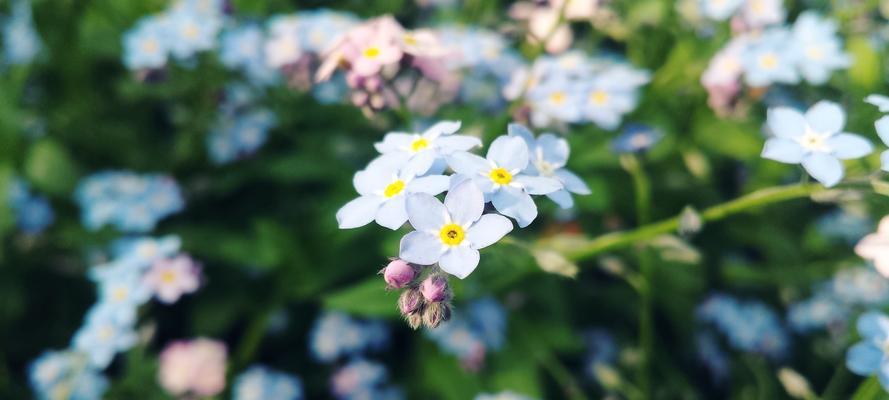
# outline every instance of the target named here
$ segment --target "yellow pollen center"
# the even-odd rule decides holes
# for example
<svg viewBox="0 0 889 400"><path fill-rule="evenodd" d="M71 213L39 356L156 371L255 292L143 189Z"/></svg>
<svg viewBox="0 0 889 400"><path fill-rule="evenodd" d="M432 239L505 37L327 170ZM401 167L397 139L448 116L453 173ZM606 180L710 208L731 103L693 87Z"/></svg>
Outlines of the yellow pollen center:
<svg viewBox="0 0 889 400"><path fill-rule="evenodd" d="M378 57L380 54L380 49L377 47L369 47L363 51L363 55L367 58L373 59Z"/></svg>
<svg viewBox="0 0 889 400"><path fill-rule="evenodd" d="M455 224L451 223L453 224L448 224L442 227L440 231L440 238L442 242L446 245L450 246L454 246L458 245L463 241L465 237L465 233L463 229L460 225Z"/></svg>
<svg viewBox="0 0 889 400"><path fill-rule="evenodd" d="M777 56L771 53L763 55L760 59L760 64L763 68L768 69L773 69L777 66L778 62Z"/></svg>
<svg viewBox="0 0 889 400"><path fill-rule="evenodd" d="M562 104L565 102L566 98L565 94L562 92L553 92L549 97L552 102L558 104Z"/></svg>
<svg viewBox="0 0 889 400"><path fill-rule="evenodd" d="M384 191L384 196L388 198L394 197L402 192L406 184L401 180L396 180L387 186Z"/></svg>
<svg viewBox="0 0 889 400"><path fill-rule="evenodd" d="M198 35L198 27L193 24L188 24L183 30L183 34L186 38L191 39L195 39Z"/></svg>
<svg viewBox="0 0 889 400"><path fill-rule="evenodd" d="M418 152L425 149L429 147L429 142L427 139L423 138L417 138L419 139L414 140L411 145L411 150L414 152Z"/></svg>
<svg viewBox="0 0 889 400"><path fill-rule="evenodd" d="M597 105L603 105L608 102L609 96L607 92L600 90L598 90L593 92L590 96L590 101Z"/></svg>
<svg viewBox="0 0 889 400"><path fill-rule="evenodd" d="M176 281L176 273L172 271L165 271L161 274L160 279L163 283L170 284Z"/></svg>
<svg viewBox="0 0 889 400"><path fill-rule="evenodd" d="M156 40L152 39L151 39L144 41L142 47L144 51L150 53L154 53L158 51L159 50L159 46Z"/></svg>
<svg viewBox="0 0 889 400"><path fill-rule="evenodd" d="M502 168L496 168L491 170L489 175L491 180L496 183L501 185L505 185L509 184L512 180L512 174L507 171L506 169Z"/></svg>
<svg viewBox="0 0 889 400"><path fill-rule="evenodd" d="M417 39L413 36L408 34L404 36L403 40L406 45L413 46L417 45L418 43Z"/></svg>
<svg viewBox="0 0 889 400"><path fill-rule="evenodd" d="M817 60L821 60L824 56L824 54L821 48L817 46L810 46L806 51L807 56L812 59Z"/></svg>
<svg viewBox="0 0 889 400"><path fill-rule="evenodd" d="M128 292L127 288L123 287L118 287L113 290L112 294L112 298L116 301L122 301L126 299L128 294Z"/></svg>

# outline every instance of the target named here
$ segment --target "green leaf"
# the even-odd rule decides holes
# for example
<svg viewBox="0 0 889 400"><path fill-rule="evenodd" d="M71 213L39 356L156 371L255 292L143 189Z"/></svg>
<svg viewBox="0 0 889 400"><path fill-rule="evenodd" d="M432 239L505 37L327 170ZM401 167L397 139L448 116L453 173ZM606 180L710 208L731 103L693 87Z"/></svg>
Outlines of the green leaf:
<svg viewBox="0 0 889 400"><path fill-rule="evenodd" d="M872 376L864 381L855 392L851 400L880 400L889 398L889 396L883 389L880 384L878 379L874 376Z"/></svg>
<svg viewBox="0 0 889 400"><path fill-rule="evenodd" d="M876 51L868 38L862 36L849 38L847 46L852 56L853 62L849 69L848 74L852 83L865 91L870 91L874 89L883 81L881 73L881 63L880 56Z"/></svg>
<svg viewBox="0 0 889 400"><path fill-rule="evenodd" d="M24 168L26 176L31 183L40 190L59 195L70 193L78 179L77 167L65 147L52 139L45 139L31 146L26 159Z"/></svg>
<svg viewBox="0 0 889 400"><path fill-rule="evenodd" d="M399 317L397 306L398 292L390 292L385 289L384 281L379 277L375 276L358 284L333 293L323 298L325 308L338 310L369 317Z"/></svg>

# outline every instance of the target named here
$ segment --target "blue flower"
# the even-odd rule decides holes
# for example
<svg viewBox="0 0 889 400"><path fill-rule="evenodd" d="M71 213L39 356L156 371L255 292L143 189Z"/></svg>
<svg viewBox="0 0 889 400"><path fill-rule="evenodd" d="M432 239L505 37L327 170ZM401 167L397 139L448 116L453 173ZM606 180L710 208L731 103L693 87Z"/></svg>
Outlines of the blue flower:
<svg viewBox="0 0 889 400"><path fill-rule="evenodd" d="M757 38L751 38L742 60L746 82L750 85L756 87L763 87L775 83L785 83L792 84L799 82L799 75L796 69L797 62L794 53L786 50L786 48L790 40L790 32L782 28L774 28L767 31Z"/></svg>
<svg viewBox="0 0 889 400"><path fill-rule="evenodd" d="M612 130L618 127L621 122L623 115L633 110L638 102L637 88L650 80L648 73L630 68L621 64L616 64L589 81L587 85L583 86L583 100L582 111L586 119L594 123L603 129Z"/></svg>
<svg viewBox="0 0 889 400"><path fill-rule="evenodd" d="M146 232L154 228L159 220L171 214L181 211L184 206L184 201L177 185L171 178L160 175L141 175L124 171L107 171L91 175L80 182L75 193L75 199L81 206L83 223L89 230L96 230L107 224L112 225L125 232Z"/></svg>
<svg viewBox="0 0 889 400"><path fill-rule="evenodd" d="M748 302L741 302L734 298L720 294L714 294L698 307L697 315L700 320L711 324L727 337L730 345L735 348L742 351L759 353L774 359L780 359L786 355L789 345L789 339L777 315L764 304L752 301Z"/></svg>
<svg viewBox="0 0 889 400"><path fill-rule="evenodd" d="M241 70L253 84L263 85L275 82L278 78L277 71L267 66L265 60L264 49L265 36L261 27L252 24L248 24L225 30L220 37L219 57L225 67Z"/></svg>
<svg viewBox="0 0 889 400"><path fill-rule="evenodd" d="M831 187L839 183L845 173L840 160L862 157L874 151L871 143L858 135L841 132L845 122L845 113L836 103L821 101L810 108L804 115L793 109L782 107L769 109L767 120L768 127L775 136L766 141L762 154L764 158L791 164L800 163L810 175L827 187Z"/></svg>
<svg viewBox="0 0 889 400"><path fill-rule="evenodd" d="M315 323L310 334L310 348L315 359L324 362L332 362L342 358L358 356L367 352L380 350L388 344L389 336L388 330L381 321L357 321L342 313L334 312L328 312L321 315Z"/></svg>
<svg viewBox="0 0 889 400"><path fill-rule="evenodd" d="M200 51L210 50L216 46L216 37L222 25L221 19L216 16L200 13L188 7L176 9L165 15L165 32L167 37L170 54L182 60L190 58Z"/></svg>
<svg viewBox="0 0 889 400"><path fill-rule="evenodd" d="M356 16L350 13L346 12L323 9L316 9L314 10L300 12L294 20L294 28L300 44L301 49L308 52L320 54L324 52L338 39L340 35L358 24L359 20ZM277 28L273 22L272 29ZM282 29L280 26L276 29Z"/></svg>
<svg viewBox="0 0 889 400"><path fill-rule="evenodd" d="M31 62L38 54L42 48L42 44L39 35L34 26L31 10L31 2L28 0L16 0L12 2L12 9L11 16L4 21L2 25L3 45L3 58L6 63L16 65L26 64Z"/></svg>
<svg viewBox="0 0 889 400"><path fill-rule="evenodd" d="M570 149L567 141L551 133L545 133L535 139L532 133L524 126L517 124L508 124L508 135L523 138L529 150L530 162L524 172L533 175L556 179L562 184L563 188L545 195L564 208L571 208L574 203L571 194L587 195L592 192L582 179L565 167L570 153Z"/></svg>
<svg viewBox="0 0 889 400"><path fill-rule="evenodd" d="M123 57L125 65L132 70L161 68L168 62L169 46L162 19L158 17L147 17L136 23L138 24L123 35Z"/></svg>
<svg viewBox="0 0 889 400"><path fill-rule="evenodd" d="M468 178L454 187L445 197L444 204L432 195L424 193L412 193L407 196L406 207L409 220L415 231L409 233L401 239L399 255L403 260L420 265L431 265L437 263L442 270L461 279L469 275L479 265L479 250L495 243L513 229L512 224L509 219L497 214L483 214L485 202L483 192ZM514 138L523 146L521 139Z"/></svg>
<svg viewBox="0 0 889 400"><path fill-rule="evenodd" d="M28 365L28 375L31 386L38 400L56 400L60 399L73 400L100 400L109 387L108 379L93 368L89 366L87 358L84 354L73 351L46 351Z"/></svg>
<svg viewBox="0 0 889 400"><path fill-rule="evenodd" d="M562 184L558 179L532 175L525 172L531 162L528 146L521 138L513 136L499 136L490 146L485 158L466 152L457 152L446 158L451 168L466 179L471 179L484 194L484 201L489 200L499 213L516 219L520 227L527 227L537 217L537 208L530 195L546 195L564 189Z"/></svg>
<svg viewBox="0 0 889 400"><path fill-rule="evenodd" d="M8 190L8 203L10 207L16 214L16 222L20 230L27 234L38 234L44 230L53 223L55 216L54 212L49 202L45 197L37 195L31 193L27 183L20 179L17 179L13 181Z"/></svg>
<svg viewBox="0 0 889 400"><path fill-rule="evenodd" d="M618 347L614 338L610 333L603 329L596 328L584 332L583 337L586 344L588 364L601 363L609 364L614 362L617 358Z"/></svg>
<svg viewBox="0 0 889 400"><path fill-rule="evenodd" d="M852 305L877 306L886 304L889 300L889 282L875 270L869 267L846 268L837 272L829 283L831 294L840 301Z"/></svg>
<svg viewBox="0 0 889 400"><path fill-rule="evenodd" d="M580 122L582 117L583 91L575 82L566 78L562 75L556 75L533 87L528 90L527 97L532 109L532 122L537 126L551 126L553 122L572 123Z"/></svg>
<svg viewBox="0 0 889 400"><path fill-rule="evenodd" d="M817 294L811 298L791 305L788 311L788 320L790 325L795 331L803 333L818 329L822 329L834 325L845 322L846 318L849 313L849 308L827 294Z"/></svg>
<svg viewBox="0 0 889 400"><path fill-rule="evenodd" d="M460 129L461 123L457 121L441 121L431 126L421 133L390 132L385 135L382 142L375 143L375 147L382 155L399 155L406 158L407 168L419 176L429 173L434 174L442 173L445 166L439 162L445 157L455 152L464 151L481 146L481 141L475 137L464 135L454 134Z"/></svg>
<svg viewBox="0 0 889 400"><path fill-rule="evenodd" d="M831 72L848 67L852 63L849 55L843 52L841 42L837 34L837 27L834 21L823 18L813 11L806 11L801 14L794 23L792 34L792 51L797 54L793 57L797 60L799 71L804 79L813 84L823 84L829 79Z"/></svg>
<svg viewBox="0 0 889 400"><path fill-rule="evenodd" d="M136 265L130 263L125 260L117 259L108 264L95 267L91 272L91 277L97 282L99 291L99 303L105 312L118 323L122 325L129 325L135 322L137 308L148 301L152 293L143 282L143 270Z"/></svg>
<svg viewBox="0 0 889 400"><path fill-rule="evenodd" d="M885 390L889 390L889 358L885 352L889 346L889 317L879 311L869 311L860 316L857 323L857 328L862 340L850 348L846 354L846 365L853 373L864 376L876 375Z"/></svg>
<svg viewBox="0 0 889 400"><path fill-rule="evenodd" d="M116 353L130 349L136 344L137 336L131 324L121 323L117 310L109 305L99 303L91 308L86 317L86 323L75 333L72 343L74 348L88 355L91 365L102 370L109 365Z"/></svg>
<svg viewBox="0 0 889 400"><path fill-rule="evenodd" d="M181 245L180 237L171 235L159 238L145 237L134 237L119 239L112 243L112 255L116 258L116 262L124 263L135 266L143 271L160 259L171 258L179 252Z"/></svg>
<svg viewBox="0 0 889 400"><path fill-rule="evenodd" d="M361 399L377 399L376 395L379 393L389 393L382 387L388 378L388 372L383 364L362 359L356 359L351 361L336 372L331 379L332 391L335 397L342 400Z"/></svg>
<svg viewBox="0 0 889 400"><path fill-rule="evenodd" d="M233 392L233 400L299 400L303 398L302 382L296 376L273 370L263 366L256 365L251 367L236 377L234 381Z"/></svg>
<svg viewBox="0 0 889 400"><path fill-rule="evenodd" d="M647 125L634 123L626 126L621 134L612 141L612 149L617 153L638 153L646 151L657 143L663 138L663 134L655 128Z"/></svg>

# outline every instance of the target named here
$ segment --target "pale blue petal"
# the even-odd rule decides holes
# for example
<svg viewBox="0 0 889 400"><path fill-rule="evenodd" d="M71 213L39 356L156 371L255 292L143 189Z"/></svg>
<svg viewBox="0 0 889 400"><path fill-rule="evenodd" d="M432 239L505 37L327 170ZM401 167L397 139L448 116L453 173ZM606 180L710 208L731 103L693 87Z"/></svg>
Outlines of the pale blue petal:
<svg viewBox="0 0 889 400"><path fill-rule="evenodd" d="M394 230L396 230L402 226L408 219L406 208L406 196L396 196L384 202L377 211L375 217L375 221L381 226Z"/></svg>
<svg viewBox="0 0 889 400"><path fill-rule="evenodd" d="M883 352L873 344L868 342L859 342L853 346L847 351L846 358L846 364L850 371L863 376L867 376L877 371L880 367L881 360L883 356Z"/></svg>
<svg viewBox="0 0 889 400"><path fill-rule="evenodd" d="M528 128L523 125L514 123L510 123L507 128L507 134L510 136L518 137L524 140L529 149L535 148L537 144L533 134Z"/></svg>
<svg viewBox="0 0 889 400"><path fill-rule="evenodd" d="M439 266L442 270L459 278L463 279L476 269L479 262L480 256L478 251L468 246L457 246L449 249L442 255L439 261Z"/></svg>
<svg viewBox="0 0 889 400"><path fill-rule="evenodd" d="M357 192L362 195L371 195L381 191L396 178L397 169L382 165L373 165L375 166L356 172L353 178L353 184Z"/></svg>
<svg viewBox="0 0 889 400"><path fill-rule="evenodd" d="M498 241L513 229L512 222L507 218L497 214L485 214L467 230L467 238L474 249L482 249Z"/></svg>
<svg viewBox="0 0 889 400"><path fill-rule="evenodd" d="M881 361L879 366L877 370L877 376L878 380L885 391L889 392L889 362L884 353L884 357Z"/></svg>
<svg viewBox="0 0 889 400"><path fill-rule="evenodd" d="M444 204L449 212L453 222L458 224L464 226L479 219L484 209L484 196L473 180L466 180L449 191L445 198Z"/></svg>
<svg viewBox="0 0 889 400"><path fill-rule="evenodd" d="M837 184L842 179L844 172L842 163L835 157L829 154L820 152L814 152L804 157L802 164L805 169L810 175L821 183L826 187L831 187Z"/></svg>
<svg viewBox="0 0 889 400"><path fill-rule="evenodd" d="M873 152L874 148L870 141L858 135L847 133L840 133L828 138L826 143L832 150L833 155L840 159L851 159L863 157Z"/></svg>
<svg viewBox="0 0 889 400"><path fill-rule="evenodd" d="M806 121L804 116L796 110L786 107L778 107L767 110L767 124L770 130L775 136L785 138L793 138L801 136L805 133L806 125Z"/></svg>
<svg viewBox="0 0 889 400"><path fill-rule="evenodd" d="M552 193L545 195L552 200L563 209L568 209L574 206L574 202L573 198L568 191L563 189Z"/></svg>
<svg viewBox="0 0 889 400"><path fill-rule="evenodd" d="M880 112L889 112L889 97L881 95L873 94L868 96L863 100L868 103L869 103L878 107Z"/></svg>
<svg viewBox="0 0 889 400"><path fill-rule="evenodd" d="M434 150L426 150L415 154L410 159L402 169L401 175L405 177L421 176L429 171L438 157Z"/></svg>
<svg viewBox="0 0 889 400"><path fill-rule="evenodd" d="M414 179L407 184L407 193L426 193L435 196L449 189L451 179L449 176L441 175L431 175Z"/></svg>
<svg viewBox="0 0 889 400"><path fill-rule="evenodd" d="M878 134L880 138L884 144L889 145L889 116L883 116L875 122L875 127Z"/></svg>
<svg viewBox="0 0 889 400"><path fill-rule="evenodd" d="M881 153L881 168L884 172L885 171L889 172L889 150L888 150Z"/></svg>
<svg viewBox="0 0 889 400"><path fill-rule="evenodd" d="M513 179L522 186L527 193L534 195L543 195L551 193L564 188L561 182L552 178L523 175L518 175Z"/></svg>
<svg viewBox="0 0 889 400"><path fill-rule="evenodd" d="M872 310L864 313L858 318L856 326L860 336L866 338L879 341L883 341L889 338L889 317L882 313L881 312Z"/></svg>
<svg viewBox="0 0 889 400"><path fill-rule="evenodd" d="M424 138L431 139L435 139L442 135L448 135L452 134L460 129L461 125L461 121L440 121L427 129L422 135Z"/></svg>
<svg viewBox="0 0 889 400"><path fill-rule="evenodd" d="M567 190L573 193L581 195L588 195L592 193L590 189L584 181L580 177L565 168L555 171L555 177L559 179Z"/></svg>
<svg viewBox="0 0 889 400"><path fill-rule="evenodd" d="M410 146L414 139L413 134L394 132L393 133L389 133L384 136L383 141L375 143L374 146L377 151L383 154L393 152L398 152L403 151Z"/></svg>
<svg viewBox="0 0 889 400"><path fill-rule="evenodd" d="M402 238L400 244L399 258L414 264L425 265L431 265L439 261L443 250L443 244L439 238L429 233L416 231L412 231Z"/></svg>
<svg viewBox="0 0 889 400"><path fill-rule="evenodd" d="M483 171L487 171L490 167L489 163L482 157L466 152L456 152L446 157L449 166L457 173L471 176L476 175Z"/></svg>
<svg viewBox="0 0 889 400"><path fill-rule="evenodd" d="M442 137L436 140L435 145L441 152L441 154L446 155L458 151L467 151L476 147L481 147L482 143L480 139L474 136L462 135L451 135L449 136Z"/></svg>
<svg viewBox="0 0 889 400"><path fill-rule="evenodd" d="M340 229L349 229L363 226L373 221L377 211L384 199L382 196L361 196L351 201L338 210L336 217Z"/></svg>
<svg viewBox="0 0 889 400"><path fill-rule="evenodd" d="M820 101L811 107L806 113L806 119L810 128L819 133L825 133L832 134L841 131L845 124L845 113L839 105L833 102L827 101Z"/></svg>
<svg viewBox="0 0 889 400"><path fill-rule="evenodd" d="M796 164L801 163L806 152L799 143L792 139L780 138L777 137L768 139L765 144L761 156L764 158L791 164Z"/></svg>
<svg viewBox="0 0 889 400"><path fill-rule="evenodd" d="M567 141L564 139L553 134L547 133L541 135L537 141L537 151L542 152L543 159L557 168L563 167L567 162L570 153L570 149Z"/></svg>
<svg viewBox="0 0 889 400"><path fill-rule="evenodd" d="M523 228L529 225L537 217L537 208L532 198L522 190L508 186L504 186L493 195L492 200L493 206L502 214L516 219L519 226Z"/></svg>
<svg viewBox="0 0 889 400"><path fill-rule="evenodd" d="M436 198L431 195L423 193L411 193L406 195L406 208L411 225L418 231L431 232L437 233L446 222L447 212L444 205Z"/></svg>
<svg viewBox="0 0 889 400"><path fill-rule="evenodd" d="M486 158L494 163L498 166L511 171L516 170L521 171L527 167L529 160L529 151L527 146L522 138L516 137L504 136L497 137L491 144Z"/></svg>

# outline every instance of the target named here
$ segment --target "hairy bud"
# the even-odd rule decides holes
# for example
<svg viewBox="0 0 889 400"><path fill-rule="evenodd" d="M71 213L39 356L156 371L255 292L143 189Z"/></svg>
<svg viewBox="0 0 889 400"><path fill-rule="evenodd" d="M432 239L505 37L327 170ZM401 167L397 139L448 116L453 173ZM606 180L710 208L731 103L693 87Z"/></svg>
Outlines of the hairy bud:
<svg viewBox="0 0 889 400"><path fill-rule="evenodd" d="M420 290L423 296L428 302L435 303L445 301L450 299L450 291L447 278L441 275L433 275L426 278L420 285Z"/></svg>
<svg viewBox="0 0 889 400"><path fill-rule="evenodd" d="M436 302L427 304L422 314L423 323L429 328L437 328L441 323L449 320L451 316L451 312L450 305L444 302Z"/></svg>
<svg viewBox="0 0 889 400"><path fill-rule="evenodd" d="M400 296L398 302L399 310L403 316L407 316L419 313L423 305L423 298L418 289L411 288L404 291Z"/></svg>
<svg viewBox="0 0 889 400"><path fill-rule="evenodd" d="M395 259L390 262L382 271L383 276L388 288L391 289L399 289L403 288L411 282L415 278L416 274L415 268L405 261L399 259Z"/></svg>
<svg viewBox="0 0 889 400"><path fill-rule="evenodd" d="M411 328L415 330L419 328L423 323L423 317L422 313L416 313L406 316L406 318L405 318L408 324Z"/></svg>

